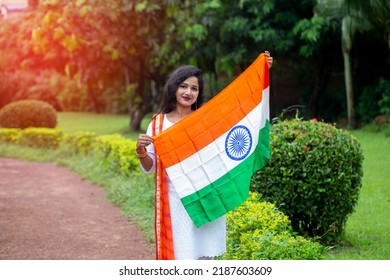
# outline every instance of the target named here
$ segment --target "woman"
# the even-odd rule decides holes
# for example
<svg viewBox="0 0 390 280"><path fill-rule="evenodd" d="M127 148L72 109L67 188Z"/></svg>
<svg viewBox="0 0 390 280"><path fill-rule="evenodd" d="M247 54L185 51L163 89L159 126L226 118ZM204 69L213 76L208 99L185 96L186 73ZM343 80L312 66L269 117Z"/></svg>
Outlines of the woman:
<svg viewBox="0 0 390 280"><path fill-rule="evenodd" d="M149 173L156 171L155 229L156 237L156 259L210 259L223 254L226 250L226 217L224 216L198 228L194 224L187 213L179 198L155 152L153 144L153 136L175 124L190 114L202 105L204 96L204 83L202 71L194 66L185 65L178 68L171 73L164 88L159 114L155 116L149 126L146 134L140 134L136 146L136 152L140 160L141 166L144 172ZM272 58L267 50L265 54L268 58L269 67L272 67Z"/></svg>

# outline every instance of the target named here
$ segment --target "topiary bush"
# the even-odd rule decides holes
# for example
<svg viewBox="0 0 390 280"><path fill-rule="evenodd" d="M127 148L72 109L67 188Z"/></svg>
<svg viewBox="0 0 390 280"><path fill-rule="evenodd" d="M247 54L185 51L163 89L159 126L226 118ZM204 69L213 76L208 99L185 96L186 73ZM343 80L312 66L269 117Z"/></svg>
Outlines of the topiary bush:
<svg viewBox="0 0 390 280"><path fill-rule="evenodd" d="M119 134L103 135L98 136L93 132L79 132L68 134L64 134L60 129L40 128L13 129L5 128L0 128L0 142L38 148L62 149L61 154L65 156L70 156L77 155L89 157L104 169L108 169L126 176L135 173L142 173L139 164L139 160L134 151L137 142L126 138Z"/></svg>
<svg viewBox="0 0 390 280"><path fill-rule="evenodd" d="M7 128L19 128L23 129L25 128L34 127L55 128L57 124L57 115L55 109L49 104L45 102L37 100L21 100L5 105L0 111L0 127Z"/></svg>
<svg viewBox="0 0 390 280"><path fill-rule="evenodd" d="M0 143L9 143L14 144L16 143L19 136L20 130L21 129L9 128L0 128Z"/></svg>
<svg viewBox="0 0 390 280"><path fill-rule="evenodd" d="M47 148L54 149L59 147L61 143L63 138L63 134L62 130L58 129L40 128L27 128L20 131L17 140L16 144L23 146L38 148Z"/></svg>
<svg viewBox="0 0 390 280"><path fill-rule="evenodd" d="M107 168L111 168L115 170L124 175L128 175L129 173L140 172L139 164L139 160L135 154L134 149L135 151L136 142L132 140L124 138L119 134L112 134L110 135L104 135L96 137L93 145L94 156L101 159L99 161Z"/></svg>
<svg viewBox="0 0 390 280"><path fill-rule="evenodd" d="M87 155L91 153L93 149L94 141L95 143L96 134L95 132L81 131L82 132L77 132L64 135L63 141L62 145L66 146L66 150L73 153L74 154Z"/></svg>
<svg viewBox="0 0 390 280"><path fill-rule="evenodd" d="M260 195L257 193L250 193L247 201L234 210L227 214L227 251L220 259L234 260L316 260L325 258L326 248L317 242L310 241L301 236L296 236L293 232L289 218L279 210L271 203L260 201Z"/></svg>
<svg viewBox="0 0 390 280"><path fill-rule="evenodd" d="M271 126L271 158L267 165L253 176L251 190L262 194L263 199L276 204L279 209L291 218L293 229L298 233L313 237L320 237L323 243L334 243L342 233L348 217L352 213L357 202L361 185L363 156L361 147L356 138L346 131L339 129L332 125L314 120L306 121L295 119L278 122Z"/></svg>

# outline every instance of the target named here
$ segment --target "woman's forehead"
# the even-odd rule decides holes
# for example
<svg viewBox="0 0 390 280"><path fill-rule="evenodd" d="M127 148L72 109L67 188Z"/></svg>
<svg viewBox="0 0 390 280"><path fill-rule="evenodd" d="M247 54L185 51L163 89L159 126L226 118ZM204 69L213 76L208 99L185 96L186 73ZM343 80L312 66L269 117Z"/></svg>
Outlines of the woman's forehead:
<svg viewBox="0 0 390 280"><path fill-rule="evenodd" d="M183 83L190 85L194 85L198 86L199 85L198 78L194 76L190 76L192 77L189 77L182 82Z"/></svg>

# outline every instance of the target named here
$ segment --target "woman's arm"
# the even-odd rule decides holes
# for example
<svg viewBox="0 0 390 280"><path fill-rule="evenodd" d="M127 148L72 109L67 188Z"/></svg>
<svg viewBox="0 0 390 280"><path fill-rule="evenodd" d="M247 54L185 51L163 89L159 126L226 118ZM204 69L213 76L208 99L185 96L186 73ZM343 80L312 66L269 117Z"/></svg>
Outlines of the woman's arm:
<svg viewBox="0 0 390 280"><path fill-rule="evenodd" d="M140 134L137 141L136 148L136 153L140 161L140 163L143 168L145 172L149 172L153 171L151 170L154 165L154 157L155 156L151 157L151 150L146 148L151 145L153 142L153 138L150 136L146 134Z"/></svg>

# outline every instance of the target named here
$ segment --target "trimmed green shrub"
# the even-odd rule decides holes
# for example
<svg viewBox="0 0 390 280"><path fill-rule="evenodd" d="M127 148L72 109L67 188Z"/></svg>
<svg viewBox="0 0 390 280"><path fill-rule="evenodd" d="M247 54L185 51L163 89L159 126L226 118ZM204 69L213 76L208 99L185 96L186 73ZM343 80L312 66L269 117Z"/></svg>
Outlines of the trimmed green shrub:
<svg viewBox="0 0 390 280"><path fill-rule="evenodd" d="M348 217L353 211L358 199L361 184L363 155L360 145L354 136L345 131L328 124L314 120L306 121L295 119L280 122L271 126L271 158L267 165L253 176L251 190L262 194L263 199L276 204L279 209L291 219L294 231L312 237L320 237L323 243L332 243L342 234Z"/></svg>
<svg viewBox="0 0 390 280"><path fill-rule="evenodd" d="M62 141L63 133L60 129L38 128L27 128L19 131L19 135L17 140L17 144L24 146L39 148L58 148Z"/></svg>
<svg viewBox="0 0 390 280"><path fill-rule="evenodd" d="M125 138L119 134L104 135L96 136L95 133L87 132L77 132L79 133L70 134L64 136L63 144L67 146L67 150L71 149L74 153L91 156L97 162L102 165L103 168L107 168L127 176L131 171L131 173L140 171L139 165L139 161L135 154L135 148L136 142Z"/></svg>
<svg viewBox="0 0 390 280"><path fill-rule="evenodd" d="M57 115L55 109L49 104L45 102L36 100L21 100L23 101L18 101L5 105L0 111L0 127L7 128L20 128L22 129L32 127L36 127L55 128L57 124Z"/></svg>
<svg viewBox="0 0 390 280"><path fill-rule="evenodd" d="M326 248L318 243L308 240L301 236L296 236L293 232L289 218L277 209L274 204L262 201L260 201L260 195L256 193L250 193L247 201L234 210L227 214L227 252L220 258L230 260L300 260L325 259L325 254Z"/></svg>
<svg viewBox="0 0 390 280"><path fill-rule="evenodd" d="M135 153L135 147L136 143L135 141L123 138L120 134L113 134L111 135L105 135L96 137L94 145L95 156L99 157L99 153L102 158L103 164L107 167L117 171L123 174L127 174L129 172L140 172L139 161Z"/></svg>
<svg viewBox="0 0 390 280"><path fill-rule="evenodd" d="M0 142L9 143L25 146L39 148L61 148L64 155L77 155L88 156L104 169L110 169L121 174L126 175L136 172L140 173L139 161L135 153L135 148L136 142L125 138L119 134L97 136L92 132L80 132L69 134L65 134L59 129L40 128L10 129L0 128Z"/></svg>
<svg viewBox="0 0 390 280"><path fill-rule="evenodd" d="M67 148L71 150L76 154L86 155L90 153L92 151L93 147L95 141L96 133L92 132L78 132L74 133L64 135L63 144L67 146Z"/></svg>
<svg viewBox="0 0 390 280"><path fill-rule="evenodd" d="M4 129L0 129L0 142L5 143L16 143L19 136L20 130L21 129L9 128L2 128Z"/></svg>

